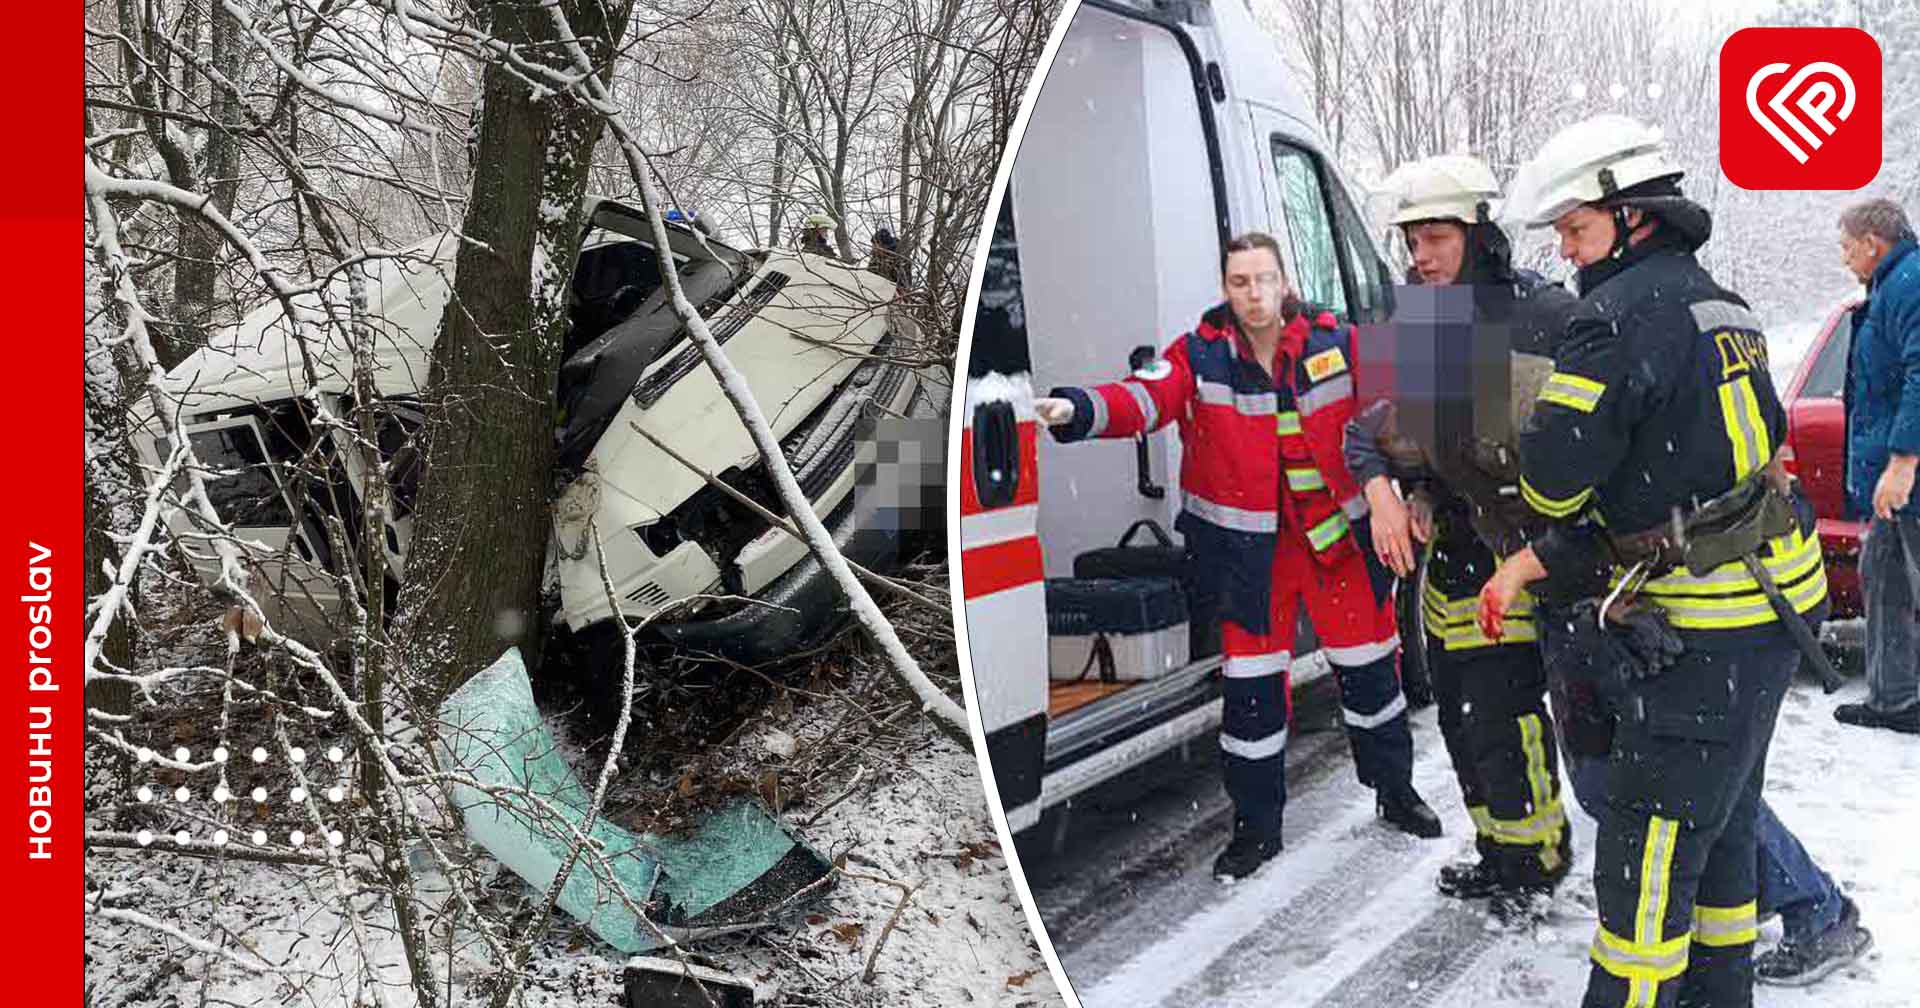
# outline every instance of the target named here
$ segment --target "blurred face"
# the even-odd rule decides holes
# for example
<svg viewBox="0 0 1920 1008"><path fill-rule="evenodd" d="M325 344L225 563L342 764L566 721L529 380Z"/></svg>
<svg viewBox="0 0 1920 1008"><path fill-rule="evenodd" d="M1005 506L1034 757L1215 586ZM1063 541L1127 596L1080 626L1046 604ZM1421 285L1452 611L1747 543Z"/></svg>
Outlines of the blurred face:
<svg viewBox="0 0 1920 1008"><path fill-rule="evenodd" d="M1414 270L1423 285L1443 285L1458 282L1465 254L1466 230L1462 224L1450 221L1423 221L1407 225L1403 231Z"/></svg>
<svg viewBox="0 0 1920 1008"><path fill-rule="evenodd" d="M1857 237L1849 236L1843 230L1840 244L1843 264L1862 283L1868 282L1887 249L1886 244L1875 236L1865 235Z"/></svg>
<svg viewBox="0 0 1920 1008"><path fill-rule="evenodd" d="M1250 329L1264 329L1277 323L1286 285L1280 263L1271 251L1263 248L1229 253L1223 277L1223 289L1232 310L1243 325Z"/></svg>

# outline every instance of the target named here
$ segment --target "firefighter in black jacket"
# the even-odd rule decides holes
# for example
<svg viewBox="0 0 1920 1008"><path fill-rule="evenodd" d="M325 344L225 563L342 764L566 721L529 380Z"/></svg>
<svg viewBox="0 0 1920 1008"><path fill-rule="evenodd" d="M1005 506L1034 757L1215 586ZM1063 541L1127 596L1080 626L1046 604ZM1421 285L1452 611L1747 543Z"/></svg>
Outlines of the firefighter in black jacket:
<svg viewBox="0 0 1920 1008"><path fill-rule="evenodd" d="M1414 539L1431 542L1421 602L1440 729L1476 831L1477 860L1442 867L1437 883L1442 893L1462 899L1489 898L1493 914L1511 923L1538 914L1571 864L1570 830L1561 800L1554 726L1545 703L1546 681L1528 596L1517 599L1498 641L1481 633L1476 616L1478 592L1495 568L1496 549L1511 551L1527 543L1526 529L1540 524L1517 498L1517 457L1509 453L1460 451L1457 444L1417 446L1397 434L1395 404L1382 400L1348 423L1346 446L1349 466L1369 499L1375 551L1403 579L1414 573ZM1473 323L1506 329L1516 376L1546 367L1575 299L1567 290L1512 267L1508 239L1489 216L1499 197L1498 184L1485 164L1469 156L1445 155L1402 165L1386 182L1398 200L1390 221L1401 229L1412 264L1409 281L1423 285L1471 285ZM1393 476L1412 489L1405 504L1395 492Z"/></svg>
<svg viewBox="0 0 1920 1008"><path fill-rule="evenodd" d="M1561 531L1506 559L1481 594L1482 629L1497 637L1505 607L1528 582L1606 558L1611 589L1576 613L1604 628L1601 694L1617 716L1594 863L1600 919L1584 1006L1749 1006L1752 998L1752 950L1756 935L1755 816L1774 719L1801 654L1781 615L1818 620L1828 591L1818 544L1795 514L1776 452L1786 434L1786 416L1769 378L1765 339L1745 302L1716 283L1693 256L1712 230L1709 212L1684 197L1658 132L1622 116L1604 114L1557 133L1514 182L1515 198L1531 189L1529 224L1556 229L1562 255L1576 263L1581 296L1523 441L1522 497L1540 514L1558 521L1597 516L1577 531Z"/></svg>

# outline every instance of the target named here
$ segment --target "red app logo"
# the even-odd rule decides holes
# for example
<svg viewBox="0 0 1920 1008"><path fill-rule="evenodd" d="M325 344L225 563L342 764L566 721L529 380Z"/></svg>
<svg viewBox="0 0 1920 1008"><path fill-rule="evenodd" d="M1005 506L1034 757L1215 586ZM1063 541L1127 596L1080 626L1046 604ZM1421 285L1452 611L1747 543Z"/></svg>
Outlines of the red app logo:
<svg viewBox="0 0 1920 1008"><path fill-rule="evenodd" d="M1870 183L1879 171L1882 154L1881 50L1871 34L1856 28L1746 28L1731 35L1720 50L1720 164L1729 181L1748 190L1852 190Z"/></svg>

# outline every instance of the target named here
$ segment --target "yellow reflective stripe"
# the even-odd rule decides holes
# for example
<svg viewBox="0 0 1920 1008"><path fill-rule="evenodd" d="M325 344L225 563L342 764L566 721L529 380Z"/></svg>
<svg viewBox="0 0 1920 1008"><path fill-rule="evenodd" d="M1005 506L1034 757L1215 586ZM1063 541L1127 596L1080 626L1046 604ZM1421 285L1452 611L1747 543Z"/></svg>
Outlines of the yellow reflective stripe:
<svg viewBox="0 0 1920 1008"><path fill-rule="evenodd" d="M1532 807L1537 810L1551 809L1558 814L1559 822L1564 825L1564 813L1552 792L1553 782L1547 762L1541 720L1537 714L1529 713L1518 718L1522 751L1525 757ZM1541 840L1540 860L1543 868L1551 872L1560 862L1559 842L1561 829L1555 828Z"/></svg>
<svg viewBox="0 0 1920 1008"><path fill-rule="evenodd" d="M1694 913L1693 942L1714 947L1723 947L1754 943L1757 939L1758 926L1757 903L1752 901L1733 907L1716 907L1696 905Z"/></svg>
<svg viewBox="0 0 1920 1008"><path fill-rule="evenodd" d="M1648 582L1641 588L1642 594L1660 598L1694 596L1721 599L1742 594L1759 592L1760 586L1741 562L1728 563L1696 578L1683 567ZM1817 538L1805 536L1796 530L1773 541L1767 553L1761 557L1763 567L1783 589L1801 580L1822 566L1822 554Z"/></svg>
<svg viewBox="0 0 1920 1008"><path fill-rule="evenodd" d="M1526 759L1532 813L1518 820L1495 818L1487 806L1470 807L1469 812L1478 832L1498 843L1520 846L1539 846L1543 866L1551 871L1559 862L1558 843L1567 823L1563 805L1552 793L1552 780L1547 766L1542 724L1538 715L1528 714L1518 718L1522 749Z"/></svg>
<svg viewBox="0 0 1920 1008"><path fill-rule="evenodd" d="M1761 589L1743 565L1736 560L1696 579L1682 569L1649 583L1640 590L1642 595L1665 610L1673 625L1685 629L1740 629L1775 621L1777 617ZM1761 559L1764 568L1768 571L1795 612L1806 613L1828 597L1828 586L1818 540L1795 532L1774 542L1772 552Z"/></svg>
<svg viewBox="0 0 1920 1008"><path fill-rule="evenodd" d="M1648 989L1634 991L1627 1004L1651 1007L1657 999L1659 984L1678 976L1685 971L1689 956L1690 933L1668 941L1647 945L1622 939L1602 926L1597 929L1590 951L1591 958L1606 971L1621 978L1645 984Z"/></svg>
<svg viewBox="0 0 1920 1008"><path fill-rule="evenodd" d="M1678 821L1650 816L1640 867L1640 889L1634 916L1634 936L1631 941L1613 933L1603 924L1597 928L1590 954L1594 962L1607 972L1629 981L1628 1008L1652 1008L1658 1000L1660 984L1684 973L1688 960L1692 932L1663 941L1664 920L1669 903L1672 860L1678 837Z"/></svg>
<svg viewBox="0 0 1920 1008"><path fill-rule="evenodd" d="M1344 512L1338 512L1309 529L1307 533L1310 543L1316 551L1324 551L1336 544L1349 528L1348 521Z"/></svg>
<svg viewBox="0 0 1920 1008"><path fill-rule="evenodd" d="M1428 585L1423 596L1424 604L1430 609L1445 613L1450 620L1473 618L1477 616L1479 605L1478 595L1455 599L1447 597L1439 588ZM1533 612L1534 600L1530 592L1521 590L1507 609L1507 615L1529 615Z"/></svg>
<svg viewBox="0 0 1920 1008"><path fill-rule="evenodd" d="M1299 435L1303 433L1300 415L1297 411L1285 411L1277 414L1277 433L1281 435Z"/></svg>
<svg viewBox="0 0 1920 1008"><path fill-rule="evenodd" d="M1541 390L1537 396L1538 402L1555 404L1581 412L1591 412L1597 405L1597 400L1584 400L1570 395L1549 385Z"/></svg>
<svg viewBox="0 0 1920 1008"><path fill-rule="evenodd" d="M1449 599L1437 588L1430 584L1425 589L1422 600L1425 630L1441 641L1444 651L1459 651L1498 645L1530 643L1538 639L1534 617L1534 600L1530 593L1521 591L1507 610L1503 636L1497 640L1486 637L1478 625L1478 598Z"/></svg>
<svg viewBox="0 0 1920 1008"><path fill-rule="evenodd" d="M1288 468L1285 473L1289 489L1296 491L1308 491L1324 489L1327 485L1320 471L1316 468Z"/></svg>
<svg viewBox="0 0 1920 1008"><path fill-rule="evenodd" d="M1567 823L1564 807L1556 798L1544 806L1536 806L1537 811L1521 819L1514 820L1495 818L1486 806L1469 807L1469 812L1478 833L1499 843L1515 846L1539 846L1553 848L1556 862L1559 838Z"/></svg>
<svg viewBox="0 0 1920 1008"><path fill-rule="evenodd" d="M1427 628L1432 635L1440 639L1444 650L1455 651L1502 645L1531 643L1538 640L1537 628L1530 616L1507 616L1503 628L1503 636L1497 640L1485 636L1478 627L1477 620L1461 625L1437 625L1429 612Z"/></svg>
<svg viewBox="0 0 1920 1008"><path fill-rule="evenodd" d="M1679 606L1665 601L1656 602L1665 610L1672 625L1681 629L1712 630L1739 629L1763 625L1778 619L1769 600L1757 593L1750 599L1704 603L1689 602ZM1805 614L1828 597L1828 584L1822 575L1794 588L1783 590L1784 598L1795 612Z"/></svg>
<svg viewBox="0 0 1920 1008"><path fill-rule="evenodd" d="M1580 375L1555 371L1549 377L1546 384L1560 386L1596 399L1606 392L1606 384Z"/></svg>
<svg viewBox="0 0 1920 1008"><path fill-rule="evenodd" d="M1548 517L1561 518L1574 514L1589 500L1593 492L1591 487L1585 488L1569 498L1554 498L1540 493L1523 475L1520 486L1523 498L1534 510Z"/></svg>
<svg viewBox="0 0 1920 1008"><path fill-rule="evenodd" d="M1555 372L1550 375L1538 395L1540 401L1554 403L1577 411L1590 413L1595 409L1606 388L1604 384L1576 375Z"/></svg>
<svg viewBox="0 0 1920 1008"><path fill-rule="evenodd" d="M1660 942L1671 893L1670 877L1671 865L1678 837L1678 821L1657 816L1650 816L1642 858L1639 901L1635 921L1635 941L1637 948L1651 946Z"/></svg>
<svg viewBox="0 0 1920 1008"><path fill-rule="evenodd" d="M1750 374L1743 374L1739 378L1720 384L1718 392L1726 432L1732 448L1734 480L1743 479L1763 466L1771 459L1770 438L1760 412Z"/></svg>

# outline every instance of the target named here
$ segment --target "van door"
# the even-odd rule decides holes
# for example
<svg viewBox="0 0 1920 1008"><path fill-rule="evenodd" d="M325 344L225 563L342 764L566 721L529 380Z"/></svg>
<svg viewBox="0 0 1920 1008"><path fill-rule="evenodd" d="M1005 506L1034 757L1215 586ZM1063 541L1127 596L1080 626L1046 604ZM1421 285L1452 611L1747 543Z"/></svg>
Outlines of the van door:
<svg viewBox="0 0 1920 1008"><path fill-rule="evenodd" d="M1216 127L1195 45L1180 26L1144 13L1090 0L1078 8L1038 94L1014 164L1009 192L1027 275L1024 304L1038 394L1055 384L1087 385L1119 379L1133 369L1128 360L1137 346L1159 350L1193 326L1201 310L1221 300L1217 262L1228 231ZM1144 468L1134 443L1098 440L1051 453L1041 472L1039 529L1050 577L1070 577L1075 556L1115 544L1128 527L1145 518L1170 531L1179 508L1177 435L1167 430L1150 436Z"/></svg>
<svg viewBox="0 0 1920 1008"><path fill-rule="evenodd" d="M1029 356L1011 199L1002 199L977 304L963 403L958 485L961 587L967 632L966 684L970 704L979 714L986 743L986 763L1010 831L1018 832L1038 822L1047 725L1048 649L1042 552L1037 534L1039 487L1037 468L1038 425L1033 411Z"/></svg>
<svg viewBox="0 0 1920 1008"><path fill-rule="evenodd" d="M1042 443L1029 404L1053 385L1111 382L1139 366L1129 360L1140 346L1159 353L1221 297L1217 265L1229 225L1213 104L1193 40L1173 21L1099 0L1078 7L1032 108L998 213L975 320L963 417L960 474L962 581L972 673L996 787L1013 830L1033 824L1041 809L1208 730L1220 717L1212 661L1122 671L1119 696L1099 690L1071 697L1051 695L1044 576L1070 577L1077 555L1115 545L1135 522L1146 519L1171 532L1179 507L1177 434L1169 430L1149 437L1144 448L1125 441L1096 441L1060 448Z"/></svg>

